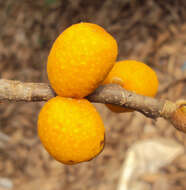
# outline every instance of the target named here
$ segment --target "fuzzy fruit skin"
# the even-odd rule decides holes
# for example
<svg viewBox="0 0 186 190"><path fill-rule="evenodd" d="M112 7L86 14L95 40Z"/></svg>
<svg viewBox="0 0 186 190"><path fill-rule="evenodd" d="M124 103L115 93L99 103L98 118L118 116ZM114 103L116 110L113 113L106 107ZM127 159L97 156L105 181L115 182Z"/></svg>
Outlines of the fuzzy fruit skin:
<svg viewBox="0 0 186 190"><path fill-rule="evenodd" d="M147 65L141 62L140 62L133 60L123 60L125 61L120 61L116 63L104 81L103 84L110 84L112 83L121 85L124 89L134 92L141 95L153 97L155 96L158 90L158 86L159 84L157 76L154 70L153 70ZM117 106L109 105L106 106L112 111L118 113L133 111L133 110L128 109Z"/></svg>
<svg viewBox="0 0 186 190"><path fill-rule="evenodd" d="M44 105L39 114L38 123L38 134L42 143L48 152L57 160L65 164L75 164L81 162L87 161L93 158L101 152L104 146L104 141L105 129L102 120L100 116L92 104L88 100L84 99L77 99L65 98L57 96L57 97L51 99Z"/></svg>
<svg viewBox="0 0 186 190"><path fill-rule="evenodd" d="M75 24L69 27L64 31L60 34L54 43L48 57L47 68L48 78L54 91L60 96L67 97L78 98L82 98L88 95L95 90L98 86L106 77L109 72L112 68L115 62L118 52L118 48L116 40L107 32L101 27L95 24L82 22L82 23Z"/></svg>

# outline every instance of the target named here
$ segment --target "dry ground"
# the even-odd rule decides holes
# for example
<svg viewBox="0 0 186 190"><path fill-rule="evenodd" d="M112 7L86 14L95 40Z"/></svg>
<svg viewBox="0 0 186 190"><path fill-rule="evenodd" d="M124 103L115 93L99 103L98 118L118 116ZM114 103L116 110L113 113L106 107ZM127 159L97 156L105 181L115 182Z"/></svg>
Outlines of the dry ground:
<svg viewBox="0 0 186 190"><path fill-rule="evenodd" d="M101 25L116 37L120 48L119 59L125 59L129 58L144 61L151 66L157 71L160 82L160 87L158 97L174 100L181 98L186 97L185 80L165 88L168 85L178 79L186 77L186 2L185 0L169 0L165 1L159 0L108 0L104 1L96 0L40 0L36 1L28 0L8 0L6 1L0 0L0 78L13 79L25 81L40 82L47 82L45 67L48 53L52 43L58 34L65 28L74 23L85 21L93 22ZM102 105L96 105L104 120L107 132L106 136L107 142L104 151L95 159L87 163L83 163L75 166L66 166L59 163L52 159L46 152L41 145L37 136L36 122L38 113L43 103L8 103L0 105L0 125L1 131L10 137L9 143L0 148L0 177L6 177L13 181L14 185L13 190L33 190L37 189L54 190L60 190L64 189L73 190L115 190L121 170L120 169L125 157L126 152L130 145L140 139L146 139L159 136L173 138L181 144L186 146L186 135L175 130L169 123L162 119L155 121L146 118L137 112L117 115L109 111ZM170 184L169 190L182 190L186 189L186 153L173 161L174 162L163 168L160 174L164 174L165 181L169 179L168 183ZM157 178L146 179L152 186L152 190L160 190L162 182L161 175L155 177Z"/></svg>

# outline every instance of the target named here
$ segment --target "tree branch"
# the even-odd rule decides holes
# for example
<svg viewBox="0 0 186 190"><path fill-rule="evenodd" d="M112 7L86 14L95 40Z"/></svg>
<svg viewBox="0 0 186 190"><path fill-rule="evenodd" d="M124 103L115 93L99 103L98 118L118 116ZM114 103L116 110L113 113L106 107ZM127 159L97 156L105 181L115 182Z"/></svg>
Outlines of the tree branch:
<svg viewBox="0 0 186 190"><path fill-rule="evenodd" d="M86 97L89 101L94 102L108 104L112 104L128 108L133 109L142 113L146 116L155 119L159 117L162 117L168 120L178 129L186 133L186 100L179 101L175 103L167 100L160 100L136 94L132 92L125 90L118 85L114 84L106 85L98 87L91 95ZM26 83L18 81L0 79L0 102L6 102L4 101L12 102L25 101L23 102L40 101L46 101L50 99L55 96L54 92L48 84L42 83Z"/></svg>

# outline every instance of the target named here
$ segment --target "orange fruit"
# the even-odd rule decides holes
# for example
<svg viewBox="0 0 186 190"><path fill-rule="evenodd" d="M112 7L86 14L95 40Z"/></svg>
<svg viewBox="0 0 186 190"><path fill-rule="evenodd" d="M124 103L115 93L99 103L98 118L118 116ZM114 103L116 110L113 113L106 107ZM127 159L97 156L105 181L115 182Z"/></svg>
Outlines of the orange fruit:
<svg viewBox="0 0 186 190"><path fill-rule="evenodd" d="M68 97L78 98L82 98L93 92L104 79L114 65L118 52L117 44L114 38L107 32L101 27L95 24L82 22L82 23L75 24L66 29L65 31L60 34L54 43L48 57L47 67L48 77L51 85L54 90L59 96Z"/></svg>
<svg viewBox="0 0 186 190"><path fill-rule="evenodd" d="M141 95L153 97L156 95L158 88L158 79L156 74L154 70L153 70L147 65L141 62L140 62L133 60L123 60L125 61L120 61L116 63L104 81L103 84L108 84L112 83L121 85L124 89L134 92ZM110 105L106 105L114 112L118 112L117 113L129 111L134 111L129 109L128 109L117 106Z"/></svg>
<svg viewBox="0 0 186 190"><path fill-rule="evenodd" d="M182 110L182 112L186 113L186 105L184 107L183 105L180 109Z"/></svg>
<svg viewBox="0 0 186 190"><path fill-rule="evenodd" d="M63 163L68 164L75 164L80 162L87 161L93 158L101 152L104 146L104 139L105 131L103 123L100 116L92 104L88 100L84 99L78 99L66 98L57 96L57 97L51 99L44 105L39 114L38 123L38 134L42 143L48 152L57 160Z"/></svg>

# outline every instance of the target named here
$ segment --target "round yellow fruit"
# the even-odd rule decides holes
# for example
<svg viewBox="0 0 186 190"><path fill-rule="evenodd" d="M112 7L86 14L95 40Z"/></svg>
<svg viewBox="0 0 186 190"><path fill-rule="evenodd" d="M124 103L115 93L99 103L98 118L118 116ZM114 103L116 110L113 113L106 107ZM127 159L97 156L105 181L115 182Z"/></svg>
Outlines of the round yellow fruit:
<svg viewBox="0 0 186 190"><path fill-rule="evenodd" d="M159 84L157 76L154 70L144 63L133 60L123 60L125 61L120 61L116 63L104 81L103 84L110 84L112 83L121 85L124 89L134 92L141 95L153 97L155 96L158 90L158 84ZM119 106L107 105L113 112L121 113L120 112L132 111L132 110L120 107Z"/></svg>
<svg viewBox="0 0 186 190"><path fill-rule="evenodd" d="M82 98L93 92L104 79L112 68L115 62L118 53L118 49L116 40L107 32L101 27L95 24L82 22L82 23L75 24L66 29L65 31L60 34L54 43L48 57L47 67L48 77L51 85L54 90L59 96L77 98Z"/></svg>
<svg viewBox="0 0 186 190"><path fill-rule="evenodd" d="M104 126L102 120L100 116L92 104L88 100L84 99L74 99L61 97L57 96L58 97L53 98L46 103L41 110L39 114L38 123L38 134L42 143L48 152L57 160L63 163L68 164L75 164L81 162L87 161L93 158L101 152L104 146L104 141L105 131Z"/></svg>

